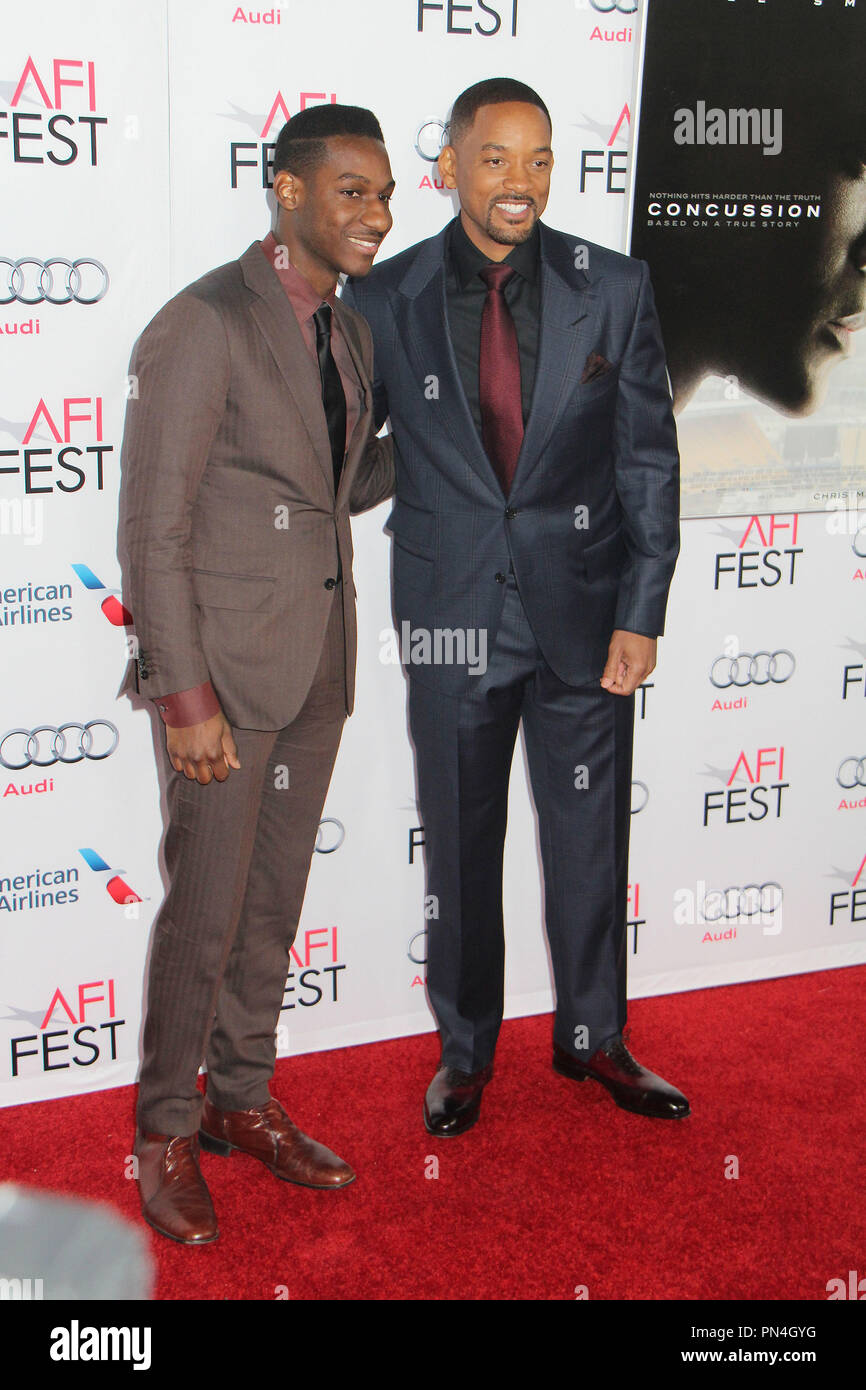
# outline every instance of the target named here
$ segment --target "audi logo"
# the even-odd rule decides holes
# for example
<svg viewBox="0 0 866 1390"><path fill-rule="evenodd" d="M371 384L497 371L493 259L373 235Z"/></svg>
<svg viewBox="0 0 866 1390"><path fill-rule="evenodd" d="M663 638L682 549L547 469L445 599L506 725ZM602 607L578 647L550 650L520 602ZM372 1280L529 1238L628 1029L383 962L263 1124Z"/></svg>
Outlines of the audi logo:
<svg viewBox="0 0 866 1390"><path fill-rule="evenodd" d="M860 558L866 558L866 520L859 521L857 531L852 541L852 548L855 554Z"/></svg>
<svg viewBox="0 0 866 1390"><path fill-rule="evenodd" d="M836 774L837 783L844 789L851 789L857 786L866 787L866 756L858 758L852 757L845 758L840 764Z"/></svg>
<svg viewBox="0 0 866 1390"><path fill-rule="evenodd" d="M345 838L345 829L340 821L329 816L320 820L315 843L315 852L322 854L329 854L335 852L342 844Z"/></svg>
<svg viewBox="0 0 866 1390"><path fill-rule="evenodd" d="M58 762L70 764L85 760L102 760L114 753L119 741L118 729L108 720L97 719L85 723L67 722L59 726L38 726L31 730L17 728L7 731L0 740L0 765L10 770L19 771L29 766L48 767Z"/></svg>
<svg viewBox="0 0 866 1390"><path fill-rule="evenodd" d="M710 681L715 688L724 689L732 686L763 685L770 683L784 683L793 675L796 665L795 658L790 651L784 649L773 653L761 651L754 654L742 653L735 657L720 656L713 663L710 670Z"/></svg>
<svg viewBox="0 0 866 1390"><path fill-rule="evenodd" d="M447 142L446 138L447 124L440 119L434 117L423 121L418 128L415 139L414 147L418 155L427 162L435 163L442 149Z"/></svg>
<svg viewBox="0 0 866 1390"><path fill-rule="evenodd" d="M723 890L713 890L704 897L703 914L706 921L715 922L723 919L730 920L742 917L749 918L760 915L771 915L782 905L783 891L778 882L768 882L761 885L749 884L742 887L729 887Z"/></svg>
<svg viewBox="0 0 866 1390"><path fill-rule="evenodd" d="M636 12L638 7L637 0L590 0L593 9L600 13L606 14L616 11L622 14L632 14Z"/></svg>
<svg viewBox="0 0 866 1390"><path fill-rule="evenodd" d="M425 965L427 961L426 947L427 941L427 929L425 928L418 932L410 939L407 951L408 958L416 965ZM415 943L423 940L423 947L416 948ZM419 949L423 949L423 954L415 954L414 952Z"/></svg>
<svg viewBox="0 0 866 1390"><path fill-rule="evenodd" d="M631 802L631 814L633 815L638 813L644 809L649 799L649 790L645 783L641 781L633 780L631 785L632 789Z"/></svg>
<svg viewBox="0 0 866 1390"><path fill-rule="evenodd" d="M44 261L33 257L21 257L15 261L0 256L0 263L7 266L5 293L0 293L0 305L9 304L16 300L23 305L36 305L44 301L56 305L72 302L87 305L95 304L106 295L109 285L109 274L102 263L92 258L79 258L74 261L59 257L51 257ZM55 273L54 267L65 267L65 275ZM62 292L55 295L55 279ZM82 267L91 267L90 271L82 275ZM82 292L85 285L89 291Z"/></svg>

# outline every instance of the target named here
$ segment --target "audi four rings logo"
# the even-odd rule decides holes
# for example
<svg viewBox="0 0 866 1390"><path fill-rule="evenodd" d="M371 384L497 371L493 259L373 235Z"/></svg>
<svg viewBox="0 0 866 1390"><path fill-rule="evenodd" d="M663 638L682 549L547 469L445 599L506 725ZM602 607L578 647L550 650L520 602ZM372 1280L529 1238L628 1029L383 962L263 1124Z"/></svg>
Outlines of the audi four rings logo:
<svg viewBox="0 0 866 1390"><path fill-rule="evenodd" d="M638 7L637 0L590 0L593 9L598 12L606 14L616 11L622 14L632 14L636 12Z"/></svg>
<svg viewBox="0 0 866 1390"><path fill-rule="evenodd" d="M417 965L425 965L427 961L426 946L427 948L427 929L425 928L415 934L410 940L407 950L408 959ZM423 943L417 947L415 942Z"/></svg>
<svg viewBox="0 0 866 1390"><path fill-rule="evenodd" d="M84 760L102 760L110 756L118 746L119 738L118 730L109 720L97 719L85 723L67 722L60 726L38 726L31 730L17 728L7 731L0 740L0 765L10 770L18 771L30 766L47 767L57 763L75 763Z"/></svg>
<svg viewBox="0 0 866 1390"><path fill-rule="evenodd" d="M446 142L447 123L438 118L429 118L420 124L416 133L414 148L419 156L427 162L435 163Z"/></svg>
<svg viewBox="0 0 866 1390"><path fill-rule="evenodd" d="M329 816L320 820L315 843L315 852L322 854L329 854L335 852L342 844L345 838L345 829L340 821Z"/></svg>
<svg viewBox="0 0 866 1390"><path fill-rule="evenodd" d="M7 265L5 292L0 293L0 306L15 302L30 306L45 302L57 305L73 302L90 306L100 301L106 294L109 286L109 276L104 264L92 258L79 258L73 261L58 257L51 257L45 260L25 256L14 261L0 256L0 265ZM66 268L62 275L59 268ZM91 267L83 272L82 267Z"/></svg>
<svg viewBox="0 0 866 1390"><path fill-rule="evenodd" d="M845 789L852 789L856 786L866 787L866 755L860 758L850 757L844 759L837 770L836 779L838 784Z"/></svg>
<svg viewBox="0 0 866 1390"><path fill-rule="evenodd" d="M710 680L714 687L724 689L732 686L763 685L770 683L784 683L793 675L796 665L794 655L789 651L784 649L773 653L761 651L754 654L742 653L736 657L721 656L714 661L710 671Z"/></svg>
<svg viewBox="0 0 866 1390"><path fill-rule="evenodd" d="M852 541L852 547L856 555L860 558L866 558L866 521L860 521L857 531Z"/></svg>
<svg viewBox="0 0 866 1390"><path fill-rule="evenodd" d="M644 809L649 799L649 790L645 783L635 780L632 781L631 814L633 815L638 813Z"/></svg>
<svg viewBox="0 0 866 1390"><path fill-rule="evenodd" d="M704 897L703 914L706 921L732 920L741 917L749 918L759 915L771 915L782 905L783 891L778 882L768 882L761 885L749 884L742 887L729 887L724 890L713 890Z"/></svg>

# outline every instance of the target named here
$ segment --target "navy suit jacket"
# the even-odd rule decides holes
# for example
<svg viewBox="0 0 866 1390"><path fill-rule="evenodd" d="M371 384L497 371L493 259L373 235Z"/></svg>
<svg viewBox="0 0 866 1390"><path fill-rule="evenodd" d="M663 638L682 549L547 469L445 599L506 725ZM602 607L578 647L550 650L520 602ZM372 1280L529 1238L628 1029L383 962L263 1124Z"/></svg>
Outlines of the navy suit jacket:
<svg viewBox="0 0 866 1390"><path fill-rule="evenodd" d="M662 633L668 592L678 553L679 458L664 352L646 263L540 225L541 273L539 347L533 397L510 495L506 501L469 411L447 326L445 261L447 229L374 267L366 278L348 282L343 297L369 321L374 341L373 391L377 427L390 415L395 444L396 500L388 525L394 539L394 606L398 624L429 630L484 629L492 651L503 602L505 575L512 565L533 633L550 667L566 684L581 685L601 677L612 632L617 628L652 636ZM452 694L464 693L472 679L469 666L446 662L412 666L412 677Z"/></svg>

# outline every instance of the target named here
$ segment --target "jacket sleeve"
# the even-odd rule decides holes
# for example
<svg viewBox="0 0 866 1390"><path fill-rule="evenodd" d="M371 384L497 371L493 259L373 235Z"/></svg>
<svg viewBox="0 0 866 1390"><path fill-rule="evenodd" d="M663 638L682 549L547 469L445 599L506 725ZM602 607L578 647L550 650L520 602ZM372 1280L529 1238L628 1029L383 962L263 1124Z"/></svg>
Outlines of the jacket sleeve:
<svg viewBox="0 0 866 1390"><path fill-rule="evenodd" d="M121 456L119 553L124 579L124 595L135 622L140 693L152 698L197 687L210 679L201 644L192 584L191 523L195 499L225 407L230 374L229 348L221 315L214 307L193 295L181 294L169 302L153 319L136 343L129 370L136 389L128 402Z"/></svg>
<svg viewBox="0 0 866 1390"><path fill-rule="evenodd" d="M679 454L663 344L647 266L642 260L634 321L620 367L614 427L615 472L616 488L623 513L627 556L620 583L614 627L651 636L662 635L668 593L679 550Z"/></svg>
<svg viewBox="0 0 866 1390"><path fill-rule="evenodd" d="M351 488L349 501L351 514L356 514L369 510L393 495L395 491L395 473L392 438L390 434L379 439L372 431Z"/></svg>
<svg viewBox="0 0 866 1390"><path fill-rule="evenodd" d="M380 438L375 433L382 423L378 421L371 427L365 451L352 484L350 495L350 510L353 515L368 510L393 495L396 487L393 442L390 434ZM375 412L376 386L373 379L374 367L374 352L371 328L365 318L359 314L359 329L363 361L373 395Z"/></svg>
<svg viewBox="0 0 866 1390"><path fill-rule="evenodd" d="M341 301L361 315L370 330L374 345L373 354L373 365L371 373L371 386L373 397L374 429L378 431L387 419L389 414L387 391L383 380L376 373L375 346L376 338L374 302L363 279L354 279L350 277L345 283L340 295Z"/></svg>

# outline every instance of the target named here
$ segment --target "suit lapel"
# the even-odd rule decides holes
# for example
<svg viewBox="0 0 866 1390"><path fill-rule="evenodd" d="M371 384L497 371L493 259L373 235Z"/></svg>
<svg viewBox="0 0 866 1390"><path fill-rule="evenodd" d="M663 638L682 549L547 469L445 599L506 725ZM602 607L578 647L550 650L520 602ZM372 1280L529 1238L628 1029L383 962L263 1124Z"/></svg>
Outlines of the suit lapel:
<svg viewBox="0 0 866 1390"><path fill-rule="evenodd" d="M279 280L261 251L260 243L254 243L240 258L245 283L257 296L250 305L250 311L271 352L304 424L312 448L326 479L333 487L333 468L330 445L322 404L321 387L307 349L299 326Z"/></svg>
<svg viewBox="0 0 866 1390"><path fill-rule="evenodd" d="M575 269L562 239L541 223L541 293L538 354L531 406L510 495L514 495L539 460L546 443L557 424L566 403L580 381L588 354L596 344L599 316L599 300L584 271Z"/></svg>
<svg viewBox="0 0 866 1390"><path fill-rule="evenodd" d="M445 266L446 228L442 233L425 243L400 286L394 309L397 325L419 384L424 384L425 398L434 416L434 429L440 425L450 434L456 446L490 491L501 497L499 484L476 428L463 388L448 326L445 284Z"/></svg>

